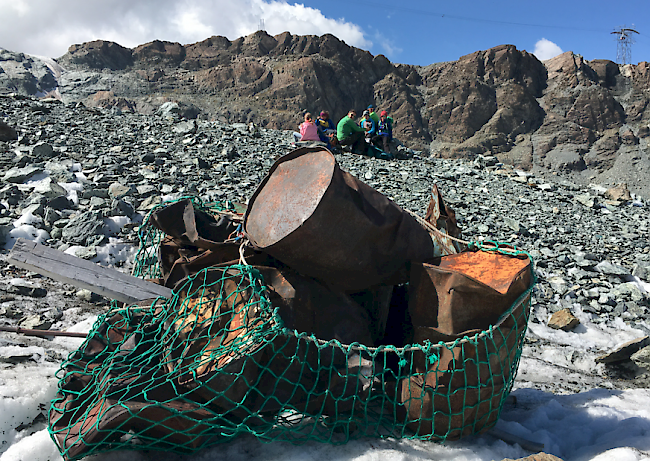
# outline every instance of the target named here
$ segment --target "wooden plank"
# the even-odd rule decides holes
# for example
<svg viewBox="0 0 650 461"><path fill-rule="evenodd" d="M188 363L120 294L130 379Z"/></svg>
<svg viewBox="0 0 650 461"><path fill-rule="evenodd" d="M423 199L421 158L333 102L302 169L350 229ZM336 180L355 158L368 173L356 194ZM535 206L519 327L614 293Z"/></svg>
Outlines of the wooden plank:
<svg viewBox="0 0 650 461"><path fill-rule="evenodd" d="M47 276L58 281L70 284L76 287L86 289L103 296L130 304L160 296L170 298L172 294L171 289L122 273L116 270L98 265L92 262L75 257L23 238L17 239L7 261L16 266Z"/></svg>

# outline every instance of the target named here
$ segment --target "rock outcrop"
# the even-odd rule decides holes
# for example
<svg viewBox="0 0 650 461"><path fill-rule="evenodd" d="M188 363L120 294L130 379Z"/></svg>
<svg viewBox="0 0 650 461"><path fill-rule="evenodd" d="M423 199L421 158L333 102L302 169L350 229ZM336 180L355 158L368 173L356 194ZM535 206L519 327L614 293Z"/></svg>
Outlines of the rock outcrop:
<svg viewBox="0 0 650 461"><path fill-rule="evenodd" d="M303 111L317 112L326 108L336 121L351 108L362 109L371 103L389 111L395 121L394 134L409 146L442 157L496 156L499 161L527 169L549 170L581 182L626 183L635 194L650 190L650 158L647 151L650 134L650 111L648 105L650 82L650 64L621 66L606 60L587 61L570 51L542 63L530 53L508 44L472 53L453 61L423 67L392 63L385 57L350 46L332 35L300 36L286 32L275 36L260 31L234 40L216 36L188 45L158 40L129 49L112 42L99 40L69 47L69 52L57 60L66 70L58 74L39 60L0 49L0 89L31 95L45 95L57 90L64 102L78 102L106 109L153 114L167 101L188 109L175 114L231 122L244 122L277 129L296 129Z"/></svg>

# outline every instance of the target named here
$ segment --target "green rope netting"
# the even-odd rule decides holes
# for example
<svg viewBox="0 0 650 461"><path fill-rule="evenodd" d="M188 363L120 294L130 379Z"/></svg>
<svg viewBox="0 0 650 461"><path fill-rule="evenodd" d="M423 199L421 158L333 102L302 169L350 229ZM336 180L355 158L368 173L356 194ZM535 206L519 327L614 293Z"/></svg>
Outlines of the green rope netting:
<svg viewBox="0 0 650 461"><path fill-rule="evenodd" d="M310 334L288 330L270 301L261 274L251 266L237 265L226 268L206 268L189 278L169 299L161 298L146 306L113 307L97 320L84 343L68 357L59 370L59 392L50 409L50 433L65 459L76 459L98 452L119 449L169 450L186 453L249 433L264 441L282 440L297 443L316 441L338 444L360 437L388 437L444 441L486 430L495 424L515 378L529 314L532 285L489 329L449 342L374 347L321 340ZM139 277L159 277L155 252L162 235L151 228L146 218L142 226L135 272ZM519 252L499 244L477 243L482 251ZM216 210L228 209L227 203L207 206L197 201L196 206Z"/></svg>
<svg viewBox="0 0 650 461"><path fill-rule="evenodd" d="M138 231L139 248L136 254L132 275L145 279L155 279L160 277L161 273L158 258L158 248L160 243L165 236L163 232L150 223L150 218L155 211L180 201L190 199L195 208L211 213L222 211L229 211L233 212L237 211L234 203L229 201L217 202L204 202L201 198L193 196L185 196L174 200L167 201L157 205L148 213Z"/></svg>

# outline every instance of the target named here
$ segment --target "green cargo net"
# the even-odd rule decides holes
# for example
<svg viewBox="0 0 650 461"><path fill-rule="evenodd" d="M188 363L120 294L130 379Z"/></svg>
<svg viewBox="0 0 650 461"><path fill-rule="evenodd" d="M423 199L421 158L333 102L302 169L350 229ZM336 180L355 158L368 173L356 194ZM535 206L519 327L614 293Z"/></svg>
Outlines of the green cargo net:
<svg viewBox="0 0 650 461"><path fill-rule="evenodd" d="M404 438L444 441L487 430L496 423L502 406L513 385L528 320L532 284L490 328L452 341L394 346L368 347L358 343L346 344L287 329L270 300L261 273L250 265L238 265L203 269L176 288L171 299L160 298L144 306L113 307L96 322L84 343L68 357L59 371L59 391L51 406L49 431L64 458L75 459L103 451L123 449L162 450L187 453L249 433L261 440L299 443L314 441L341 444L359 437ZM141 248L160 240L160 236L145 229L142 234L138 276L157 275L153 258ZM476 244L480 251L519 252L494 243Z"/></svg>
<svg viewBox="0 0 650 461"><path fill-rule="evenodd" d="M136 254L132 275L145 279L155 279L161 276L160 265L158 259L158 248L165 234L150 223L150 218L155 211L180 201L188 199L191 200L196 208L212 214L225 211L234 212L239 212L236 205L230 201L214 202L205 202L198 197L192 196L186 196L173 200L164 202L156 206L148 213L138 231L139 248Z"/></svg>

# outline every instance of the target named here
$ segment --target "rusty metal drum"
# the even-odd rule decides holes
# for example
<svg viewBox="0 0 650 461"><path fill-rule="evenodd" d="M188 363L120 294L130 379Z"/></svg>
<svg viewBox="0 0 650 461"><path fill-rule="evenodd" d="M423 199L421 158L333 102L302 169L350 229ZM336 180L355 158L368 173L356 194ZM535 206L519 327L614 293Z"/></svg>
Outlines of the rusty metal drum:
<svg viewBox="0 0 650 461"><path fill-rule="evenodd" d="M417 221L388 198L340 168L333 154L324 148L303 148L292 152L277 160L250 200L244 219L244 231L253 245L303 274L315 278L349 292L359 291L381 283L394 284L409 280L406 269L409 262L423 262L433 257L433 243L429 234Z"/></svg>

